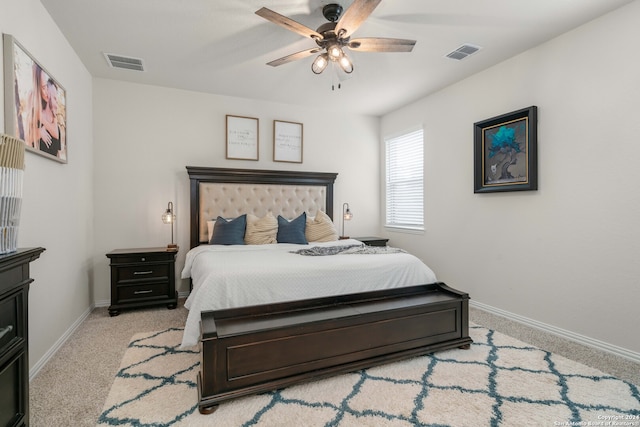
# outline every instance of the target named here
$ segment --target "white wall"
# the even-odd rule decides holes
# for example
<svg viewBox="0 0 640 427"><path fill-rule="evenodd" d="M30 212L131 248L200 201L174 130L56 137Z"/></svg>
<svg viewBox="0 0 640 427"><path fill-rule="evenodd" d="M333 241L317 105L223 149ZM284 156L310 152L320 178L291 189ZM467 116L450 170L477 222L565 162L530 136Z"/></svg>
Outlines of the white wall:
<svg viewBox="0 0 640 427"><path fill-rule="evenodd" d="M38 0L1 0L0 5L0 31L12 35L60 82L67 92L68 140L68 164L61 164L30 152L26 153L23 201L18 243L19 247L43 247L47 249L31 266L31 275L35 280L30 289L29 298L29 352L30 366L37 364L75 322L88 312L93 302L90 279L93 238L92 167L93 159L92 90L91 77ZM0 103L0 117L4 117L4 103ZM0 119L0 130L4 131L4 120ZM4 100L4 84L0 88L1 96Z"/></svg>
<svg viewBox="0 0 640 427"><path fill-rule="evenodd" d="M181 271L189 244L189 181L185 166L193 166L337 172L334 200L335 219L339 218L342 202L349 202L356 218L348 223L348 232L352 235L376 233L379 229L379 170L375 167L379 162L378 138L379 118L310 109L293 106L94 78L95 183L94 192L95 224L95 301L99 304L109 304L109 271L106 253L117 248L164 246L170 241L170 228L161 222L161 216L169 201L173 201L178 219L175 232L180 251L176 268ZM225 114L259 118L259 161L225 160ZM304 123L303 164L273 162L273 119ZM188 280L178 284L180 291L188 291Z"/></svg>
<svg viewBox="0 0 640 427"><path fill-rule="evenodd" d="M640 322L640 223L640 166L640 60L629 48L633 40L640 40L640 0L382 118L381 131L383 136L417 124L425 124L425 200L426 232L422 235L387 233L393 243L411 250L432 266L442 281L470 293L472 300L625 349L640 353L640 336L635 329ZM539 191L495 194L473 194L473 123L532 105L538 105Z"/></svg>

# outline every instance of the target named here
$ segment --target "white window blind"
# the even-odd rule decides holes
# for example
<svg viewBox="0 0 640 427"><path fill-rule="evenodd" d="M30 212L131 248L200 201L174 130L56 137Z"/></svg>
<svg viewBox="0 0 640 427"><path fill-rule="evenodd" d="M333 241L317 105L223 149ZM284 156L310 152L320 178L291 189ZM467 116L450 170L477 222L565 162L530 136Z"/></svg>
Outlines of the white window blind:
<svg viewBox="0 0 640 427"><path fill-rule="evenodd" d="M423 150L423 129L415 131L385 140L386 154L386 226L391 227L414 229L424 229L424 196L423 165L424 161Z"/></svg>

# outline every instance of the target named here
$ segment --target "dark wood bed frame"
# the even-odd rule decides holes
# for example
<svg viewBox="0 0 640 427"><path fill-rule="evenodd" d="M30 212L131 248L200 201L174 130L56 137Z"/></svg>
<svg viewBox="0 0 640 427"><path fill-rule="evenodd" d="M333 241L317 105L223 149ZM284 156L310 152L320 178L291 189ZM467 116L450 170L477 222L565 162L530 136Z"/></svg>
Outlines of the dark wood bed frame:
<svg viewBox="0 0 640 427"><path fill-rule="evenodd" d="M221 402L243 396L280 388L307 381L445 349L470 347L468 320L468 295L439 282L408 287L264 305L203 312L201 320L201 368L198 378L199 411L204 414L215 412ZM295 185L321 185L326 187L326 212L331 217L333 212L333 187L337 174L308 172L187 167L191 182L191 247L199 246L199 187L201 183L249 183Z"/></svg>

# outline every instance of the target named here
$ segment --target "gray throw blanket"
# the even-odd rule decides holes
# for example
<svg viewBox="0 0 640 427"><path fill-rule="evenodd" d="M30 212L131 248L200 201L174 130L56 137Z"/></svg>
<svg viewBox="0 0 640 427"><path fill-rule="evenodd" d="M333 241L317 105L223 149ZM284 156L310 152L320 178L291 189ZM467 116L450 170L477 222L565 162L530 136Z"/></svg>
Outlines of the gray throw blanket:
<svg viewBox="0 0 640 427"><path fill-rule="evenodd" d="M345 246L339 246L315 247L302 249L295 251L291 251L291 253L307 256L324 256L342 254L378 254L401 253L405 253L407 252L399 248L387 247L389 246L380 247L361 245L347 245Z"/></svg>

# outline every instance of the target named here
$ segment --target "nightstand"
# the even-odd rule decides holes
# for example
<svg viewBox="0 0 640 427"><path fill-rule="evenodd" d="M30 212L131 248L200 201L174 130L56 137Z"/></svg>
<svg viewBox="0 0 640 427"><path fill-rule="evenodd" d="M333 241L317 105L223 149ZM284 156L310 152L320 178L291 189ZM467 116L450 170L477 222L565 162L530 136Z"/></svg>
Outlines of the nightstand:
<svg viewBox="0 0 640 427"><path fill-rule="evenodd" d="M164 304L171 310L177 307L177 293L175 289L175 260L177 251L169 251L166 247L157 248L117 249L106 254L110 260L111 276L111 304L109 308L109 315L114 316L118 315L121 309L133 308Z"/></svg>
<svg viewBox="0 0 640 427"><path fill-rule="evenodd" d="M360 241L366 245L371 246L386 246L389 239L385 238L367 236L369 237L354 237L354 239Z"/></svg>

